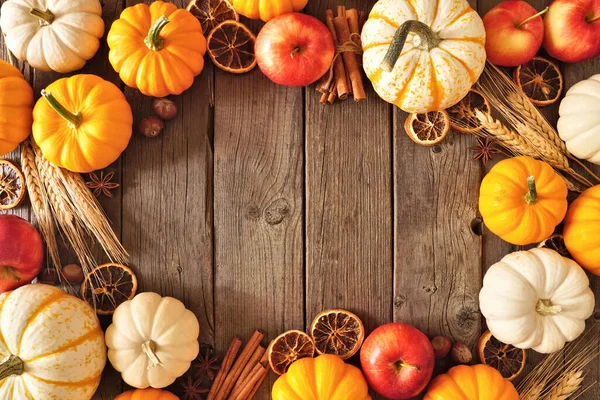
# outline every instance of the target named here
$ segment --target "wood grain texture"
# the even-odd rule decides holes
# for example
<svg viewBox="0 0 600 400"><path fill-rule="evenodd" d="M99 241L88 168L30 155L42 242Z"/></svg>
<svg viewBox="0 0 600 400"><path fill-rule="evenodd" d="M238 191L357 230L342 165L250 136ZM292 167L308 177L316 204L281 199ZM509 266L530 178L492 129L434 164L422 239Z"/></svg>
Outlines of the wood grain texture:
<svg viewBox="0 0 600 400"><path fill-rule="evenodd" d="M254 329L264 329L267 341L289 329L302 329L304 324L303 297L303 240L302 236L303 194L303 120L302 89L275 85L256 69L246 75L237 76L217 70L215 79L214 165L215 231L215 329L217 346L222 352L236 334L247 341ZM275 378L272 373L257 395L257 399L267 398ZM252 24L252 30L258 32L258 24Z"/></svg>

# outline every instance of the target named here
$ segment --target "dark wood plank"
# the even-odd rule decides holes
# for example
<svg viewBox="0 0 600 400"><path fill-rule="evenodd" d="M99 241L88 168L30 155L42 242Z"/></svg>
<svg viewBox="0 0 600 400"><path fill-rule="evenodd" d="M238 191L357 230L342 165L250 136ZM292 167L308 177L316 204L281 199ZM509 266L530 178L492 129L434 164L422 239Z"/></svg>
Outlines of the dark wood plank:
<svg viewBox="0 0 600 400"><path fill-rule="evenodd" d="M303 299L303 249L302 226L303 202L303 125L302 89L277 86L269 80L257 69L243 76L237 76L217 70L215 82L214 162L215 234L215 308L216 340L218 349L223 352L236 334L247 341L254 329L264 329L268 341L288 329L302 329L304 324ZM267 398L275 378L272 374L258 393L257 399ZM257 33L259 24L254 23L250 27Z"/></svg>
<svg viewBox="0 0 600 400"><path fill-rule="evenodd" d="M390 106L378 98L365 77L368 100L356 104L351 98L327 107L319 103L320 94L311 87L306 89L306 280L306 321L308 325L317 313L324 309L340 307L356 312L362 319L368 332L380 325L392 321L392 224L391 125ZM375 1L344 1L322 0L309 2L307 12L323 20L325 9L334 9L338 5L369 11Z"/></svg>

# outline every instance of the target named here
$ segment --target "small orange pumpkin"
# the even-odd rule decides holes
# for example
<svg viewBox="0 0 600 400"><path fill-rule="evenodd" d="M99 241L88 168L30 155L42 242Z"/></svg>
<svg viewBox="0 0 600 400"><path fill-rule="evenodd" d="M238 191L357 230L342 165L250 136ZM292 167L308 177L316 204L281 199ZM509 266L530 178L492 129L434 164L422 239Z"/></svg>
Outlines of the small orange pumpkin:
<svg viewBox="0 0 600 400"><path fill-rule="evenodd" d="M495 165L485 177L480 186L479 209L486 226L495 234L507 242L518 245L525 245L542 241L553 233L554 229L563 219L567 210L567 187L564 179L557 174L549 164L526 156L521 156L504 160Z"/></svg>
<svg viewBox="0 0 600 400"><path fill-rule="evenodd" d="M170 94L180 94L193 84L194 77L202 71L204 64L203 57L206 51L206 43L200 23L189 11L177 8L174 4L161 1L156 1L149 6L142 3L126 8L112 26L107 37L109 49L109 61L127 86L139 89L145 96L164 97Z"/></svg>
<svg viewBox="0 0 600 400"><path fill-rule="evenodd" d="M159 389L147 388L143 389L132 390L125 392L115 398L114 400L179 400L179 397L167 391Z"/></svg>
<svg viewBox="0 0 600 400"><path fill-rule="evenodd" d="M563 233L565 244L571 255L581 266L593 274L600 276L600 184L584 191L569 207L564 223L564 229Z"/></svg>
<svg viewBox="0 0 600 400"><path fill-rule="evenodd" d="M445 374L440 375L433 380L430 385L424 400L519 400L519 396L516 389L511 382L503 378L501 374L495 369L489 366L480 364L472 366L459 365L452 368Z"/></svg>
<svg viewBox="0 0 600 400"><path fill-rule="evenodd" d="M240 14L252 19L261 19L266 22L278 16L288 13L301 11L307 4L308 0L237 0L231 0L232 4L235 10Z"/></svg>
<svg viewBox="0 0 600 400"><path fill-rule="evenodd" d="M94 75L83 75L83 74L57 80L42 91L42 96L34 106L32 133L44 156L53 164L74 172L85 173L105 168L117 159L127 146L131 137L133 117L131 109L120 89L112 83Z"/></svg>
<svg viewBox="0 0 600 400"><path fill-rule="evenodd" d="M0 155L4 155L16 149L20 142L26 139L31 131L32 117L32 110L34 102L33 93L32 89L18 69L4 61L0 60Z"/></svg>

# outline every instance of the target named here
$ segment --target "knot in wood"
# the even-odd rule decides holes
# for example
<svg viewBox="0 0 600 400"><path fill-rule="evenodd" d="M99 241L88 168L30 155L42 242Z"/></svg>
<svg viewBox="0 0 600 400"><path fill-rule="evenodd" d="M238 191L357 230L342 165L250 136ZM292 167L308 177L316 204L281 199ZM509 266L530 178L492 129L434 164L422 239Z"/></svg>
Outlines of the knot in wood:
<svg viewBox="0 0 600 400"><path fill-rule="evenodd" d="M407 301L407 296L402 294L401 294L394 297L394 301L393 303L395 308L401 309L405 304Z"/></svg>
<svg viewBox="0 0 600 400"><path fill-rule="evenodd" d="M290 214L290 206L286 199L280 198L271 203L266 209L264 213L264 217L267 223L271 225L275 225L281 223L285 217Z"/></svg>
<svg viewBox="0 0 600 400"><path fill-rule="evenodd" d="M251 219L259 219L261 214L260 211L260 210L257 206L253 205L249 205L246 211L246 216Z"/></svg>
<svg viewBox="0 0 600 400"><path fill-rule="evenodd" d="M457 324L459 328L466 331L470 330L476 326L480 319L478 311L470 308L461 308L456 314L456 318Z"/></svg>

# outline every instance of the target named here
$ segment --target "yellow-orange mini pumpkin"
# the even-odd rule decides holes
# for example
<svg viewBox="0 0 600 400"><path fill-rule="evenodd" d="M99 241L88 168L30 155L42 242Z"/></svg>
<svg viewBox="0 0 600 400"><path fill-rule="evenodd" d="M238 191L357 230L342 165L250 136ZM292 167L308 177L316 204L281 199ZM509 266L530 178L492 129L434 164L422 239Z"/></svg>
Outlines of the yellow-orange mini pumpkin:
<svg viewBox="0 0 600 400"><path fill-rule="evenodd" d="M600 276L600 184L584 191L569 207L565 220L563 233L565 244L571 255L581 266L593 274Z"/></svg>
<svg viewBox="0 0 600 400"><path fill-rule="evenodd" d="M460 365L452 368L445 374L440 375L434 379L430 385L424 400L519 400L519 395L511 382L503 378L501 374L495 369L489 366L479 364L472 366Z"/></svg>
<svg viewBox="0 0 600 400"><path fill-rule="evenodd" d="M261 19L264 21L268 21L273 18L287 13L301 11L307 4L308 0L231 0L232 4L235 10L240 14L252 19Z"/></svg>
<svg viewBox="0 0 600 400"><path fill-rule="evenodd" d="M18 69L0 59L0 156L8 153L15 149L24 140L28 137L31 129L32 119L32 110L34 101L32 89Z"/></svg>
<svg viewBox="0 0 600 400"><path fill-rule="evenodd" d="M495 165L484 178L480 188L479 209L486 226L495 234L507 242L518 245L525 245L541 241L550 236L556 227L563 219L567 210L567 189L565 181L548 164L526 156L521 156L504 160Z"/></svg>
<svg viewBox="0 0 600 400"><path fill-rule="evenodd" d="M147 388L143 389L132 390L125 392L115 398L114 400L179 400L179 397L167 391L159 389Z"/></svg>
<svg viewBox="0 0 600 400"><path fill-rule="evenodd" d="M272 389L272 400L370 400L367 383L361 371L357 368L346 363L337 356L325 354L314 358L306 358L298 360L291 365L287 373L278 378Z"/></svg>
<svg viewBox="0 0 600 400"><path fill-rule="evenodd" d="M125 149L131 137L133 119L131 109L123 94L117 86L95 75L76 75L72 77L59 79L42 91L42 96L37 102L34 108L32 133L43 154L49 161L58 166L74 172L85 173L104 168L114 162Z"/></svg>
<svg viewBox="0 0 600 400"><path fill-rule="evenodd" d="M161 1L156 1L149 6L142 3L126 8L112 26L107 37L109 49L109 61L127 86L138 89L147 96L162 97L172 94L180 94L193 84L194 77L202 71L204 64L204 56L206 49L206 43L200 23L189 11L177 8L174 4Z"/></svg>

